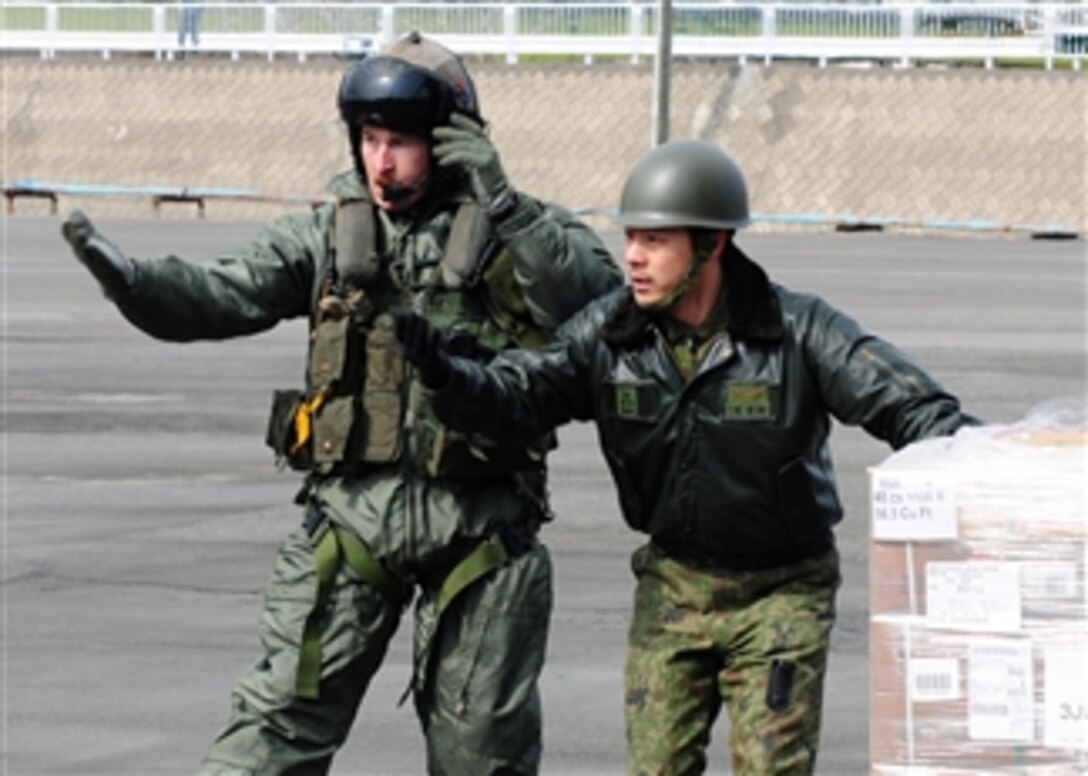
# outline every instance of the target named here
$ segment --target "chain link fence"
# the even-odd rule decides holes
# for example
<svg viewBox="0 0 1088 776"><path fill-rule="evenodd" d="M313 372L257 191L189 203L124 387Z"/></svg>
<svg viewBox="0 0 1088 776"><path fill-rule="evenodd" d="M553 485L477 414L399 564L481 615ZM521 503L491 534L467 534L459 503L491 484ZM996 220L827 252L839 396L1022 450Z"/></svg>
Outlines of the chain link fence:
<svg viewBox="0 0 1088 776"><path fill-rule="evenodd" d="M757 223L769 228L831 224L1082 233L1088 225L1085 202L1088 111L1084 73L1030 70L845 68L705 62L675 64L672 82L671 136L696 137L719 143L736 157L748 175ZM321 198L326 180L350 165L344 131L336 115L335 94L346 63L325 57L304 63L198 58L171 62L126 57L109 61L73 56L55 60L13 57L4 60L3 174L9 209L25 212L79 204L96 213L144 216L264 219ZM651 143L652 74L649 64L505 64L468 58L509 177L523 190L607 220L627 171ZM35 186L53 193L49 203L28 196Z"/></svg>

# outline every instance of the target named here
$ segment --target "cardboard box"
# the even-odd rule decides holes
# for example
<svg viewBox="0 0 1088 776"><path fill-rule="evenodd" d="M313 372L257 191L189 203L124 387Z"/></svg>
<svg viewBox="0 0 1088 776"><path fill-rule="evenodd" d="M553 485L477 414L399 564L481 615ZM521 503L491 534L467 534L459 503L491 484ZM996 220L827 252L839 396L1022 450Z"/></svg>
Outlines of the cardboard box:
<svg viewBox="0 0 1088 776"><path fill-rule="evenodd" d="M870 708L870 750L875 773L877 765L968 769L980 773L1036 773L1039 768L1082 775L1088 768L1088 655L1084 632L1079 623L1050 628L1047 636L976 634L927 627L921 617L886 616L873 619L870 629L871 679Z"/></svg>
<svg viewBox="0 0 1088 776"><path fill-rule="evenodd" d="M1084 429L1084 407L1066 404L1046 406L1017 425L963 429L956 437L923 441L895 454L870 472L870 754L872 774L1063 774L1088 775L1088 570L1088 435Z"/></svg>

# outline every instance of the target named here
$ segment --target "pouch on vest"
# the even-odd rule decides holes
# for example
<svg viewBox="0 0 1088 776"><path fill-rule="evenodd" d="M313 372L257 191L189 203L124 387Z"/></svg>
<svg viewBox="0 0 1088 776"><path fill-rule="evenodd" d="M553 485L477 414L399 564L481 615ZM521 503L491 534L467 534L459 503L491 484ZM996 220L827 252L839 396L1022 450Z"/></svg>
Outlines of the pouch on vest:
<svg viewBox="0 0 1088 776"><path fill-rule="evenodd" d="M353 396L341 393L340 386L351 386L358 378L358 328L350 305L340 296L328 295L319 300L315 314L309 366L310 389L314 399L302 410L310 412L311 437L308 441L313 468L322 473L328 473L343 459L348 448L355 412Z"/></svg>
<svg viewBox="0 0 1088 776"><path fill-rule="evenodd" d="M361 400L367 422L362 432L364 441L362 460L369 463L387 463L396 460L401 448L402 390L405 368L393 327L393 318L387 314L382 314L375 319L373 328L367 337L366 352L366 374L362 389Z"/></svg>
<svg viewBox="0 0 1088 776"><path fill-rule="evenodd" d="M360 293L346 299L331 293L322 297L315 307L308 366L309 394L304 396L298 391L280 391L275 394L267 435L280 460L285 461L294 469L311 470L327 473L343 460L349 447L355 413L353 392L347 387L358 384L361 367L359 363L360 315L367 313L368 303L364 294Z"/></svg>
<svg viewBox="0 0 1088 776"><path fill-rule="evenodd" d="M312 350L310 360L309 376L312 389L316 392L342 377L348 357L350 327L351 321L345 306L342 313L333 306L343 302L335 297L325 297L319 303L319 309L312 335Z"/></svg>
<svg viewBox="0 0 1088 776"><path fill-rule="evenodd" d="M325 401L313 416L312 456L316 469L323 473L329 472L338 463L343 460L348 445L355 413L353 396L333 396Z"/></svg>
<svg viewBox="0 0 1088 776"><path fill-rule="evenodd" d="M287 465L293 469L307 471L312 467L312 458L308 444L295 451L296 434L295 429L295 419L304 399L303 392L296 389L274 390L272 404L265 439L267 445L275 452L278 463Z"/></svg>

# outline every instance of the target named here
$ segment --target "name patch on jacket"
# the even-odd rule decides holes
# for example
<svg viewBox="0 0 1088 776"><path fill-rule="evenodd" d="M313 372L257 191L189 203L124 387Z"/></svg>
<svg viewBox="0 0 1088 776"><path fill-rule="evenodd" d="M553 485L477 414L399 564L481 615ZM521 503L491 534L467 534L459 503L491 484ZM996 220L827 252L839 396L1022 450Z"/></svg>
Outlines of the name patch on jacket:
<svg viewBox="0 0 1088 776"><path fill-rule="evenodd" d="M610 391L611 415L623 420L652 421L656 419L660 403L660 389L655 383L648 381L630 382L612 382L607 384Z"/></svg>
<svg viewBox="0 0 1088 776"><path fill-rule="evenodd" d="M724 409L723 415L725 420L748 421L757 421L772 420L776 418L775 386L768 383L756 382L736 382L725 384Z"/></svg>

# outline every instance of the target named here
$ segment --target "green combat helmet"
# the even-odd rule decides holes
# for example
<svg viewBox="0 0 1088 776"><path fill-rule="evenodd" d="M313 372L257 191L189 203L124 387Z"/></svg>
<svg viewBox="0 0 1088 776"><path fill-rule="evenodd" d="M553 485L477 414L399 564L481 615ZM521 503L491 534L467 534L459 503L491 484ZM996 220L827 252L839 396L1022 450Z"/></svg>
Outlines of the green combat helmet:
<svg viewBox="0 0 1088 776"><path fill-rule="evenodd" d="M675 291L653 307L658 310L668 310L691 287L700 268L713 250L714 241L703 237L707 231L742 229L750 223L747 186L741 169L726 152L714 144L695 140L678 140L659 145L643 155L630 172L623 187L617 221L622 227L632 229L659 229L686 228L691 230L694 256L690 269Z"/></svg>
<svg viewBox="0 0 1088 776"><path fill-rule="evenodd" d="M703 141L679 140L660 145L645 154L634 166L626 179L621 198L619 222L624 227L641 229L685 227L717 229L736 229L745 227L750 223L746 182L740 168L729 155L717 146Z"/></svg>

